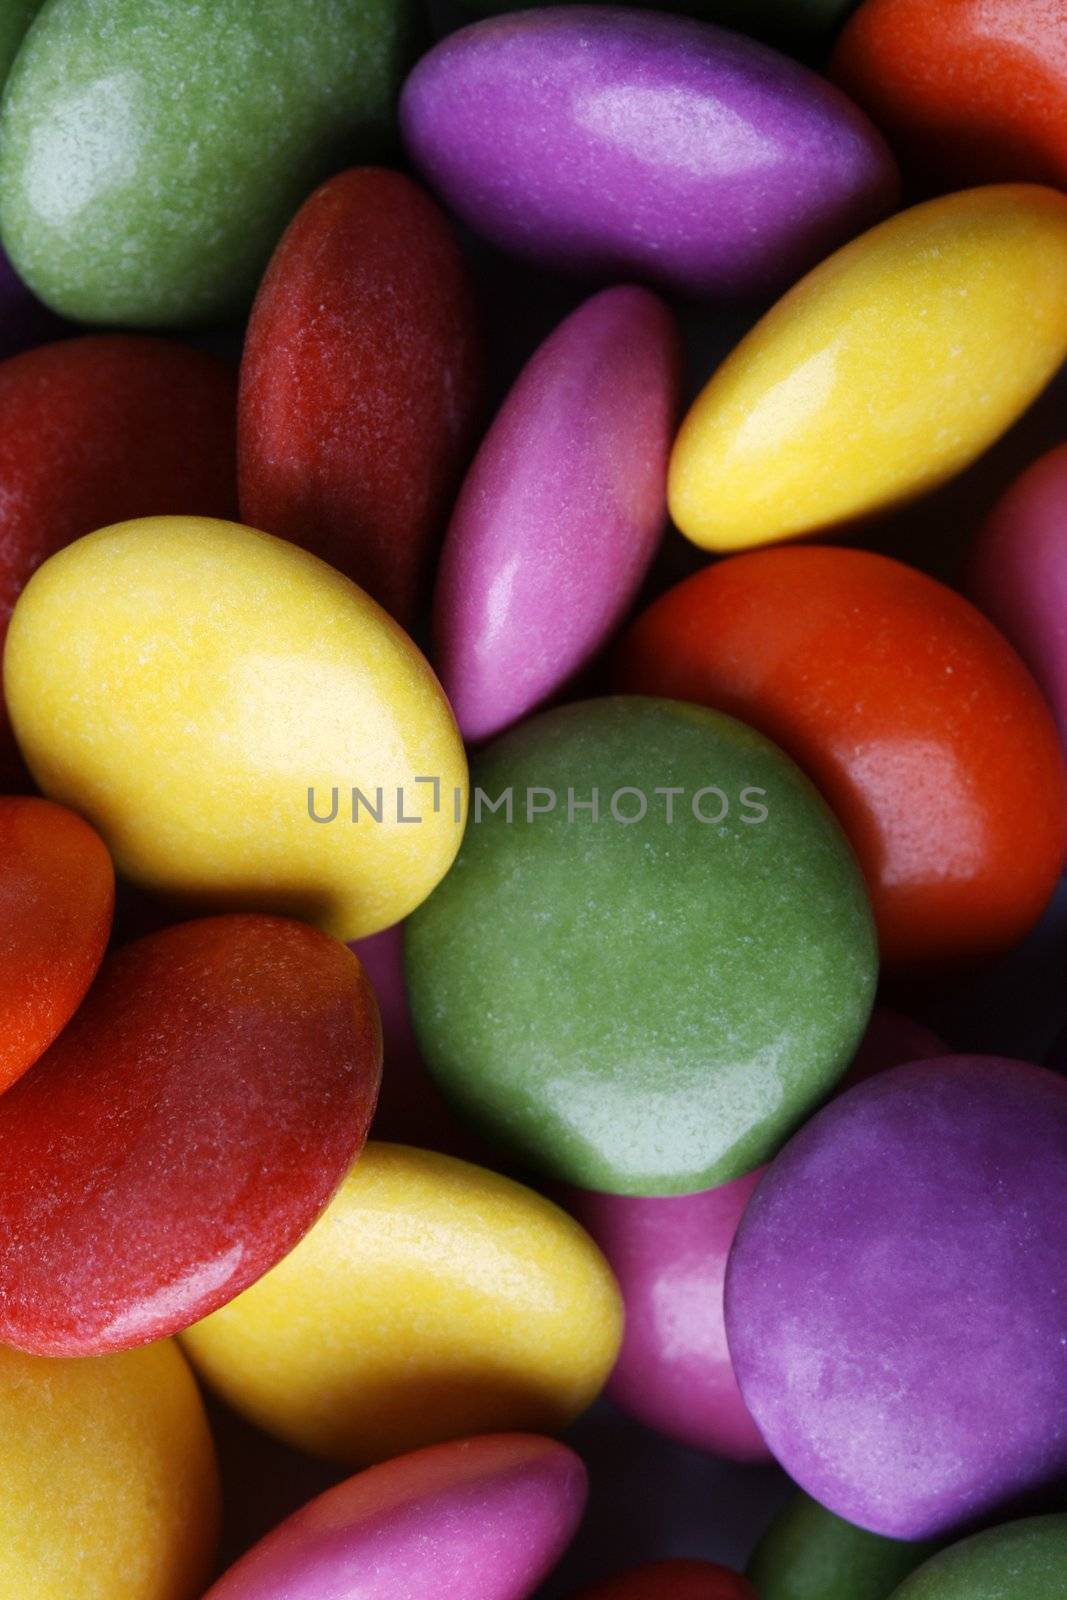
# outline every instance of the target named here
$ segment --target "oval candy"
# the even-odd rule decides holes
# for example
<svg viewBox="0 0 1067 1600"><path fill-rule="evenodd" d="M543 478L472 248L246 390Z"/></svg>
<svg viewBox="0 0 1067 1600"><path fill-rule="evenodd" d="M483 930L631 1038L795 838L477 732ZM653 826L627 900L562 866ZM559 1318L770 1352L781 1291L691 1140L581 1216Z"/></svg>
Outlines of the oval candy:
<svg viewBox="0 0 1067 1600"><path fill-rule="evenodd" d="M352 952L303 924L259 915L235 915L186 923L132 943L109 957L77 1015L33 1069L0 1099L0 1341L40 1355L84 1356L135 1347L179 1330L238 1294L291 1249L317 1218L362 1147L376 1098L381 1064L380 1030L373 994Z"/></svg>
<svg viewBox="0 0 1067 1600"><path fill-rule="evenodd" d="M1007 950L1033 927L1055 891L1067 848L1067 778L1053 720L1032 678L1005 639L963 597L922 573L875 553L845 548L808 546L751 552L714 564L668 591L639 618L618 648L616 683L628 692L676 696L740 717L780 744L819 787L848 834L867 879L885 961L901 969L973 961Z"/></svg>
<svg viewBox="0 0 1067 1600"><path fill-rule="evenodd" d="M399 1595L436 1596L440 1600L528 1600L565 1549L578 1525L586 1501L586 1473L579 1459L560 1443L528 1435L469 1438L400 1456L341 1483L299 1510L248 1553L210 1590L206 1600L322 1600L357 1595L360 1600L398 1600Z"/></svg>
<svg viewBox="0 0 1067 1600"><path fill-rule="evenodd" d="M595 1399L612 1368L621 1335L621 1307L615 1279L593 1242L573 1220L536 1193L492 1172L428 1151L372 1142L315 1229L257 1285L184 1335L185 1349L204 1378L256 1425L307 1452L362 1465L481 1430L560 1431Z"/></svg>
<svg viewBox="0 0 1067 1600"><path fill-rule="evenodd" d="M698 708L660 700L621 697L563 706L512 729L478 757L472 822L453 871L406 925L407 974L413 1019L426 1062L455 1106L490 1139L538 1171L585 1188L632 1194L686 1194L730 1181L764 1160L845 1071L866 1022L873 995L876 959L869 910L854 859L823 802L782 752L744 725Z"/></svg>
<svg viewBox="0 0 1067 1600"><path fill-rule="evenodd" d="M367 596L331 568L288 542L231 523L176 517L146 519L99 531L53 556L32 578L13 615L4 666L9 708L23 754L42 790L87 815L108 842L119 871L145 887L204 908L253 908L306 916L345 941L360 938L398 921L429 892L450 865L461 837L466 799L466 762L454 719L432 670L404 632Z"/></svg>
<svg viewBox="0 0 1067 1600"><path fill-rule="evenodd" d="M691 1195L648 1198L626 1195L579 1193L572 1199L574 1212L602 1249L618 1279L626 1311L622 1348L607 1388L608 1396L625 1414L683 1444L733 1461L766 1462L773 1459L741 1398L731 1363L722 1310L726 1260L744 1209L766 1169L762 1168L719 1187Z"/></svg>
<svg viewBox="0 0 1067 1600"><path fill-rule="evenodd" d="M0 648L16 599L35 569L49 556L78 537L115 522L161 512L226 517L236 512L235 383L231 372L213 357L174 341L135 335L90 335L40 347L0 364ZM0 766L13 766L15 751L5 709L0 708Z"/></svg>
<svg viewBox="0 0 1067 1600"><path fill-rule="evenodd" d="M933 1557L893 1592L892 1600L1061 1600L1067 1561L1067 1514L1053 1514L1016 1521L978 1533Z"/></svg>
<svg viewBox="0 0 1067 1600"><path fill-rule="evenodd" d="M884 222L821 263L774 306L713 374L683 423L672 453L669 486L670 511L680 531L701 547L723 552L789 539L884 509L937 487L969 465L1014 422L1047 384L1067 355L1067 196L1035 186L1005 185L972 190L919 205Z"/></svg>
<svg viewBox="0 0 1067 1600"><path fill-rule="evenodd" d="M834 1515L802 1492L796 1492L776 1516L752 1555L747 1571L760 1600L890 1600L902 1579L924 1562L937 1547L930 1542L910 1543L873 1534Z"/></svg>
<svg viewBox="0 0 1067 1600"><path fill-rule="evenodd" d="M675 324L664 304L646 290L622 287L603 291L570 315L535 353L504 402L469 471L450 523L435 591L436 661L464 737L475 741L493 736L535 708L586 666L618 626L641 585L666 524L666 470L679 399L680 352Z"/></svg>
<svg viewBox="0 0 1067 1600"><path fill-rule="evenodd" d="M783 55L736 34L688 19L610 6L538 9L474 24L442 42L418 63L403 90L399 117L410 156L432 186L469 226L500 248L549 269L612 279L635 276L688 295L747 297L779 288L892 207L897 193L896 168L888 149L864 116L834 87Z"/></svg>
<svg viewBox="0 0 1067 1600"><path fill-rule="evenodd" d="M49 1046L80 1004L103 958L110 934L114 904L114 872L106 847L93 829L74 813L37 797L0 797L0 1092L6 1089L30 1067Z"/></svg>
<svg viewBox="0 0 1067 1600"><path fill-rule="evenodd" d="M1064 25L1067 20L1060 0L960 0L930 5L927 0L865 0L838 39L831 69L833 77L871 116L922 182L939 181L948 187L1002 180L1027 180L1067 186L1067 52Z"/></svg>
<svg viewBox="0 0 1067 1600"><path fill-rule="evenodd" d="M1062 445L1038 459L1004 494L990 514L969 556L967 575L968 590L974 600L1005 633L1037 678L1056 716L1062 742L1067 749L1067 638L1062 624L1067 602L1067 445Z"/></svg>
<svg viewBox="0 0 1067 1600"><path fill-rule="evenodd" d="M176 1345L168 1341L91 1361L44 1359L0 1346L0 1470L5 1488L0 1505L0 1593L12 1600L22 1596L42 1600L199 1600L213 1564L219 1523L219 1484L212 1441L197 1387Z"/></svg>
<svg viewBox="0 0 1067 1600"><path fill-rule="evenodd" d="M21 275L48 305L77 321L142 326L171 326L224 319L246 304L278 238L301 200L329 171L382 146L391 126L394 97L404 66L412 13L405 0L213 0L206 9L198 0L111 0L103 18L95 0L55 0L36 21L7 84L0 124L0 223L4 244Z"/></svg>
<svg viewBox="0 0 1067 1600"><path fill-rule="evenodd" d="M280 242L257 295L244 346L241 375L240 430L241 511L246 523L300 543L357 582L408 628L428 604L431 561L469 453L480 406L482 382L481 330L468 270L447 221L423 190L399 173L363 167L333 177L305 201Z"/></svg>
<svg viewBox="0 0 1067 1600"><path fill-rule="evenodd" d="M777 1158L745 1212L727 1267L726 1320L730 1351L743 1396L775 1457L800 1487L835 1514L883 1536L910 1540L941 1538L1057 1481L1067 1470L1067 1432L1061 1400L1067 1388L1067 1266L1061 1245L1067 1194L1067 1082L1045 1069L992 1057L953 1057L895 1068L847 1092L815 1116Z"/></svg>

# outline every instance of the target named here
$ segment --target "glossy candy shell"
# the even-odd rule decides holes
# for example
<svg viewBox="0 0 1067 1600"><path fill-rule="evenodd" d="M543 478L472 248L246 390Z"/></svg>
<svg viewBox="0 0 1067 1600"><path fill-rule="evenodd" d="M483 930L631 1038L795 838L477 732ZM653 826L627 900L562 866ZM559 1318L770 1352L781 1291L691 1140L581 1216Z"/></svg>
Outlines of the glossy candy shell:
<svg viewBox="0 0 1067 1600"><path fill-rule="evenodd" d="M361 968L350 952L304 924L249 914L187 923L135 942L109 958L77 1016L36 1066L0 1100L0 1340L41 1355L95 1355L146 1343L183 1328L239 1293L292 1248L320 1214L363 1144L377 1092L382 1048L376 1006Z"/></svg>

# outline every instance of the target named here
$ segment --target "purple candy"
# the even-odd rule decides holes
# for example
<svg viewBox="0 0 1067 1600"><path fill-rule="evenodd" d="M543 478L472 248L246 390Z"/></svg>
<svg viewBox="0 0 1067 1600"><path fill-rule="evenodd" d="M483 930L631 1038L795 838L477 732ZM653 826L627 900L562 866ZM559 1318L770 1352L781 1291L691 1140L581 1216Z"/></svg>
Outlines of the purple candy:
<svg viewBox="0 0 1067 1600"><path fill-rule="evenodd" d="M826 1107L785 1147L746 1210L726 1271L726 1325L739 1387L771 1450L803 1489L837 1514L876 1533L910 1540L941 1536L1053 1481L1067 1470L1067 1082L1042 1068L996 1058L958 1056L900 1067L865 1082Z"/></svg>
<svg viewBox="0 0 1067 1600"><path fill-rule="evenodd" d="M445 542L435 597L436 664L464 736L475 741L498 733L552 695L594 656L618 625L642 583L666 523L666 471L678 406L680 353L674 319L648 290L623 287L604 291L580 307L542 345L519 377L483 443L464 483Z"/></svg>
<svg viewBox="0 0 1067 1600"><path fill-rule="evenodd" d="M529 1435L485 1436L436 1446L393 1459L345 1481L308 1504L260 1542L211 1589L207 1600L405 1600L526 1600L556 1562L573 1535L584 1508L587 1475L575 1454L554 1441Z"/></svg>
<svg viewBox="0 0 1067 1600"><path fill-rule="evenodd" d="M773 49L712 25L668 15L606 7L559 7L488 19L451 35L421 60L407 81L401 101L401 126L411 157L440 195L474 230L507 251L552 269L597 276L636 276L696 296L751 296L782 288L842 243L893 209L898 191L897 169L887 146L867 118L837 88Z"/></svg>
<svg viewBox="0 0 1067 1600"><path fill-rule="evenodd" d="M1054 710L1062 739L1067 745L1067 444L1044 455L1020 477L997 504L972 553L967 584L975 601L1009 638L1033 672Z"/></svg>

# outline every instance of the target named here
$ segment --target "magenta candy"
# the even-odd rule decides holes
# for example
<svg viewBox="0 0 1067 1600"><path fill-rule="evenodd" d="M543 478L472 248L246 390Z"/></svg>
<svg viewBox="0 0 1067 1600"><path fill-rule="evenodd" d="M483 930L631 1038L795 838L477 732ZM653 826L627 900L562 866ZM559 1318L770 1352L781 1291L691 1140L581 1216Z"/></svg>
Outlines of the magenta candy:
<svg viewBox="0 0 1067 1600"><path fill-rule="evenodd" d="M530 1435L502 1435L452 1442L405 1455L356 1475L312 1501L259 1543L210 1590L209 1600L432 1600L527 1600L561 1555L578 1525L586 1499L586 1474L579 1459L560 1443Z"/></svg>
<svg viewBox="0 0 1067 1600"><path fill-rule="evenodd" d="M603 1250L620 1284L626 1309L624 1341L606 1392L620 1409L650 1427L689 1446L737 1461L766 1461L772 1458L744 1403L733 1373L722 1314L723 1286L728 1253L744 1208L766 1169L760 1170L712 1190L680 1197L639 1198L587 1192L572 1197L572 1209Z"/></svg>
<svg viewBox="0 0 1067 1600"><path fill-rule="evenodd" d="M1042 686L1056 716L1062 740L1067 741L1067 537L1067 443L1043 456L1016 481L995 507L972 552L967 584L973 599L1011 640Z"/></svg>
<svg viewBox="0 0 1067 1600"><path fill-rule="evenodd" d="M746 1211L727 1265L726 1326L741 1392L775 1456L803 1489L833 1512L876 1533L909 1540L943 1536L1053 1482L1067 1471L1067 1262L1067 1082L1042 1068L992 1057L951 1057L895 1068L849 1091L816 1115L775 1160Z"/></svg>
<svg viewBox="0 0 1067 1600"><path fill-rule="evenodd" d="M451 35L420 61L405 86L401 103L401 127L412 159L443 199L476 231L503 249L548 268L582 275L642 278L690 295L747 297L782 287L893 208L897 193L896 164L883 140L862 112L831 84L774 50L724 29L679 17L619 8L567 6L489 19Z"/></svg>
<svg viewBox="0 0 1067 1600"><path fill-rule="evenodd" d="M592 658L622 619L649 567L666 522L666 470L678 403L680 357L674 319L658 299L643 289L617 287L588 300L542 345L515 383L468 473L448 531L434 598L438 669L465 738L477 741L501 731L548 698Z"/></svg>

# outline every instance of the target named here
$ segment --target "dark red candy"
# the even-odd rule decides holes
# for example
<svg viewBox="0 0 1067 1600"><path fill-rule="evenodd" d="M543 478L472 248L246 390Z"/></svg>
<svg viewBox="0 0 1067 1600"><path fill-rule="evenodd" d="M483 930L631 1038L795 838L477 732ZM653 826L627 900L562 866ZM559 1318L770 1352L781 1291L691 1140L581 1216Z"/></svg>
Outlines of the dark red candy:
<svg viewBox="0 0 1067 1600"><path fill-rule="evenodd" d="M235 380L231 370L213 357L175 341L145 335L90 335L36 348L0 363L0 648L15 601L35 569L51 554L82 535L114 522L156 514L236 516ZM0 704L0 782L20 771L5 709Z"/></svg>
<svg viewBox="0 0 1067 1600"><path fill-rule="evenodd" d="M86 1356L124 1349L174 1333L226 1303L288 1253L321 1214L364 1142L380 1084L381 1042L377 1005L360 963L346 947L298 921L247 913L185 923L133 943L108 959L74 1020L42 1058L0 1101L0 1342L41 1355Z"/></svg>
<svg viewBox="0 0 1067 1600"><path fill-rule="evenodd" d="M277 248L255 302L242 365L239 423L241 520L307 547L357 582L405 625L412 625L426 596L434 551L473 441L481 393L481 341L473 293L461 252L443 213L416 184L396 172L361 167L342 173L321 186L302 207Z"/></svg>
<svg viewBox="0 0 1067 1600"><path fill-rule="evenodd" d="M699 1560L682 1559L652 1563L583 1590L574 1600L756 1600L755 1592L743 1577L723 1567Z"/></svg>

